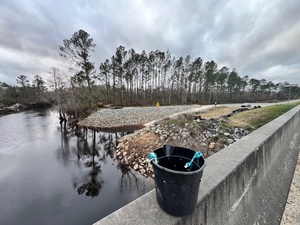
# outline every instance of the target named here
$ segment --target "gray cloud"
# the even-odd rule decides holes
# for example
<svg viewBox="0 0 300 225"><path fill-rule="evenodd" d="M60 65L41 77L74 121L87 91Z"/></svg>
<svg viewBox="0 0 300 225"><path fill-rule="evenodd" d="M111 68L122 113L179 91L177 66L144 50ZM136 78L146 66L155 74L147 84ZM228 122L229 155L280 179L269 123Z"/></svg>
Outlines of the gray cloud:
<svg viewBox="0 0 300 225"><path fill-rule="evenodd" d="M218 63L219 67L225 65L231 68L236 68L241 76L247 75L252 78L272 80L278 82L288 81L292 83L300 83L300 56L299 52L300 48L298 38L300 34L300 2L296 0L285 1L281 0L269 1L248 1L232 0L228 1L214 0L197 1L169 0L164 1L156 0L152 1L94 0L83 1L75 0L46 0L42 1L24 0L1 0L0 8L0 81L15 85L16 76L24 74L31 78L36 74L47 76L50 66L64 67L64 61L60 58L58 47L63 44L63 39L69 38L80 29L84 29L90 34L97 46L93 58L97 68L100 63L114 54L117 47L121 45L127 49L134 48L137 52L158 50L165 51L169 49L172 55L176 57L190 55L192 60L200 56L204 61L213 60Z"/></svg>

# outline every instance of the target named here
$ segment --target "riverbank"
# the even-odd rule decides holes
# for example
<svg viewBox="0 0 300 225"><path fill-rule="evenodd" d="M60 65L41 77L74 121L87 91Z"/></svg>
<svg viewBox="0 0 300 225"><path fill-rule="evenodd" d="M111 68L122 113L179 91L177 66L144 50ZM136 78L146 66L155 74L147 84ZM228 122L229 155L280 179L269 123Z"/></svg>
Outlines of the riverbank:
<svg viewBox="0 0 300 225"><path fill-rule="evenodd" d="M117 140L116 152L116 156L121 166L131 168L146 177L150 176L153 177L152 167L147 163L147 155L152 151L163 146L164 144L184 147L195 150L200 150L206 158L212 155L246 135L251 131L241 128L229 127L224 126L228 121L230 117L242 111L249 110L247 108L216 106L212 105L205 106L193 105L186 105L184 106L141 107L128 107L120 109L102 109L91 115L77 124L81 127L101 131L110 131L110 132L123 130L130 131L129 129L136 130L131 134L127 135Z"/></svg>
<svg viewBox="0 0 300 225"><path fill-rule="evenodd" d="M16 103L10 106L1 106L0 109L0 115L5 115L7 114L20 112L22 111L31 109L36 108L41 108L50 107L52 104L49 102L31 102L27 103Z"/></svg>
<svg viewBox="0 0 300 225"><path fill-rule="evenodd" d="M120 138L116 147L116 154L120 165L130 167L146 177L150 176L154 178L152 165L148 164L147 157L148 154L156 149L160 148L164 145L170 145L188 148L196 151L200 150L204 156L206 158L216 153L250 133L250 130L240 128L223 126L228 122L228 117L245 110L229 107L213 107L200 110L195 110L191 112L180 114L157 121L149 125L145 128L137 131L132 134Z"/></svg>

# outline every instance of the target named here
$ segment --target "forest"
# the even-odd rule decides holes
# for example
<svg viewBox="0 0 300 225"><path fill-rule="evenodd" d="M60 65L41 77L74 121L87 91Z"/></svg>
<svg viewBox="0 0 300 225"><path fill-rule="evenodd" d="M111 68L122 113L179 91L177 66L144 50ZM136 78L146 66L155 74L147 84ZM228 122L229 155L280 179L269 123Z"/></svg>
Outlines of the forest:
<svg viewBox="0 0 300 225"><path fill-rule="evenodd" d="M300 94L300 87L288 88L289 82L274 83L263 78L258 80L247 75L240 75L235 67L231 69L225 66L219 68L214 60L204 62L201 57L192 58L188 55L177 58L172 55L169 50L164 52L159 50L137 52L133 49L127 49L123 46L117 47L114 55L99 64L97 69L95 63L90 60L96 45L94 41L86 31L80 29L69 39L63 40L63 45L59 47L59 54L69 67L67 72L61 68L51 66L49 72L50 76L47 80L39 75L35 75L33 80L29 81L26 75L19 75L16 79L16 87L0 82L0 107L16 103L47 102L53 103L59 106L61 118L65 120L70 116L76 119L87 115L99 107L108 104L122 106L138 106L155 105L156 101L163 105L188 104L205 104L233 102L231 103L287 100L290 94L291 99L298 98Z"/></svg>

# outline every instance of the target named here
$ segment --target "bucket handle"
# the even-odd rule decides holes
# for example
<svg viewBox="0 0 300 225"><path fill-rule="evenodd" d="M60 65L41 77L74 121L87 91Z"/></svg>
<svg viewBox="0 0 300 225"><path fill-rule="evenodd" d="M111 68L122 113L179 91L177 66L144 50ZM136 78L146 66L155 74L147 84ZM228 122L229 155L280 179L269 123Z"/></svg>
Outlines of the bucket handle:
<svg viewBox="0 0 300 225"><path fill-rule="evenodd" d="M157 165L158 163L158 158L156 154L157 153L152 152L147 155L147 159L149 162L154 161Z"/></svg>
<svg viewBox="0 0 300 225"><path fill-rule="evenodd" d="M184 168L188 168L191 167L193 162L195 158L199 158L203 155L202 154L199 150L197 153L196 151L193 157L190 161L191 162L186 163L184 167Z"/></svg>

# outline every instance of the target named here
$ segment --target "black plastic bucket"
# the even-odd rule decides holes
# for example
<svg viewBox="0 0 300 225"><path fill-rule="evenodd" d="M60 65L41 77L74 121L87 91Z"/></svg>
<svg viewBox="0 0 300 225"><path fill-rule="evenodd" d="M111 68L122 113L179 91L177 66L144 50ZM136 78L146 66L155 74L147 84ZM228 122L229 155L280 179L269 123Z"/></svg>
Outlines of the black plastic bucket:
<svg viewBox="0 0 300 225"><path fill-rule="evenodd" d="M185 148L167 145L154 151L156 153L158 160L158 164L152 161L155 177L156 198L161 208L166 212L174 216L185 216L191 213L196 207L200 183L203 173L204 168L206 163L203 156L194 160L189 170L184 167L186 163L190 162L194 155L195 151Z"/></svg>

